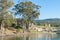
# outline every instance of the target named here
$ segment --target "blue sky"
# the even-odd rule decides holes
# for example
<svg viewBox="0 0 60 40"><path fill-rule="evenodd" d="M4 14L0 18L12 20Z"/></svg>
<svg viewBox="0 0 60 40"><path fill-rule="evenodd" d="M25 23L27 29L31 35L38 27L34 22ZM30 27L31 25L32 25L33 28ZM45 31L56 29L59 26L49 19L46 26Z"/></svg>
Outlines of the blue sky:
<svg viewBox="0 0 60 40"><path fill-rule="evenodd" d="M54 18L60 18L60 0L31 0L32 2L40 6L41 6L39 19L43 19ZM16 2L19 0L14 0L15 4L19 2Z"/></svg>

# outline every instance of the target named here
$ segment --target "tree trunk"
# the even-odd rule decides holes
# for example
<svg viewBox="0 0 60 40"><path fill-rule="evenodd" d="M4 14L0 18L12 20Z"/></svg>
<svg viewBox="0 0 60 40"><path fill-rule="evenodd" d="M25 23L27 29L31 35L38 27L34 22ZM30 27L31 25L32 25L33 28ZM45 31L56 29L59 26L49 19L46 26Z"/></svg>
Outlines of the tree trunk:
<svg viewBox="0 0 60 40"><path fill-rule="evenodd" d="M5 33L4 30L4 21L2 19L1 26L1 32L2 34Z"/></svg>
<svg viewBox="0 0 60 40"><path fill-rule="evenodd" d="M28 22L26 22L26 28L27 32L29 32L29 20L27 20Z"/></svg>

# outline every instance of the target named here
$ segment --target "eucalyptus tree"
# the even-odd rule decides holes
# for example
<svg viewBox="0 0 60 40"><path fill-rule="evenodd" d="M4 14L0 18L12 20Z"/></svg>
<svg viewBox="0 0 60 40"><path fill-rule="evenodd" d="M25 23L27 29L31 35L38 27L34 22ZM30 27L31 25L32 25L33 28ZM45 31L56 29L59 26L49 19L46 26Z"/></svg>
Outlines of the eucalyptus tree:
<svg viewBox="0 0 60 40"><path fill-rule="evenodd" d="M30 1L24 1L26 2L21 2L15 5L15 8L12 8L16 11L15 15L17 15L17 14L21 16L21 18L25 20L25 22L24 23L26 24L26 28L28 31L29 27L29 24L35 20L37 17L38 19L38 17L40 14L40 6L39 6L35 4ZM24 24L23 23L23 25L24 25Z"/></svg>
<svg viewBox="0 0 60 40"><path fill-rule="evenodd" d="M7 20L9 20L9 16L6 15L10 15L8 14L8 10L13 5L13 0L0 0L0 28L3 27L4 24L4 22L7 22L8 23ZM8 17L7 20L6 20L6 17ZM6 20L6 21L5 20Z"/></svg>

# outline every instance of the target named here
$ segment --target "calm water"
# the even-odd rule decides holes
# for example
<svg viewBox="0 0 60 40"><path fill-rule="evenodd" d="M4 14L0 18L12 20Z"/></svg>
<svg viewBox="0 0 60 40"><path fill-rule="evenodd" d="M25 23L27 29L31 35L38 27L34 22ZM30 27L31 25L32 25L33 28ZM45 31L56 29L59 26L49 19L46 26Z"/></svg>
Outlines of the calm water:
<svg viewBox="0 0 60 40"><path fill-rule="evenodd" d="M11 37L7 36L5 37L0 37L0 40L60 40L60 34L37 34L33 35L24 35L17 37Z"/></svg>

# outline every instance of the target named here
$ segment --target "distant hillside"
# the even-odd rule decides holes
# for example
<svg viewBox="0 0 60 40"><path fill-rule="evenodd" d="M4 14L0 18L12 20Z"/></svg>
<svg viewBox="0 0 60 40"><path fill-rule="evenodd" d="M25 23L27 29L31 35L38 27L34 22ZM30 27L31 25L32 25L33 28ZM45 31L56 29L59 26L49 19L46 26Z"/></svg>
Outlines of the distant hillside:
<svg viewBox="0 0 60 40"><path fill-rule="evenodd" d="M41 20L37 20L33 21L36 23L34 24L41 25L48 24L48 23L52 25L53 26L60 26L60 19L58 18L53 18L49 19Z"/></svg>

